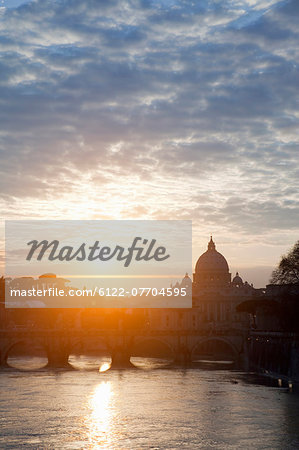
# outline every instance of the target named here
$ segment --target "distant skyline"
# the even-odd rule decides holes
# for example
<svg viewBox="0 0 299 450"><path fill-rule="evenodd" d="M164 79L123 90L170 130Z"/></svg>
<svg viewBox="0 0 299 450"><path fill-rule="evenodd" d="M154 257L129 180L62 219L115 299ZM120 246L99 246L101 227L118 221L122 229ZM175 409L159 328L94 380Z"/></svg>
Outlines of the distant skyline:
<svg viewBox="0 0 299 450"><path fill-rule="evenodd" d="M193 265L204 251L212 233L218 251L225 256L233 274L238 270L243 278L257 287L267 285L272 270L299 238L298 101L298 1L244 0L190 2L173 0L87 1L72 0L36 1L7 0L0 3L0 102L0 194L1 220L0 265L4 263L4 219L193 219Z"/></svg>

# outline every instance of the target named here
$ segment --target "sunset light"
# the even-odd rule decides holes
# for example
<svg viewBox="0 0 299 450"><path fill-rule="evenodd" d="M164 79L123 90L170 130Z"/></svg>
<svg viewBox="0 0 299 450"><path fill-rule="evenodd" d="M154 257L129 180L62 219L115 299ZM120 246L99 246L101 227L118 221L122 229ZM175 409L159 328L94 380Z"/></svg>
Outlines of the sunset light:
<svg viewBox="0 0 299 450"><path fill-rule="evenodd" d="M279 450L299 448L299 104L299 0L0 0L0 445L0 449L188 450L209 449Z"/></svg>

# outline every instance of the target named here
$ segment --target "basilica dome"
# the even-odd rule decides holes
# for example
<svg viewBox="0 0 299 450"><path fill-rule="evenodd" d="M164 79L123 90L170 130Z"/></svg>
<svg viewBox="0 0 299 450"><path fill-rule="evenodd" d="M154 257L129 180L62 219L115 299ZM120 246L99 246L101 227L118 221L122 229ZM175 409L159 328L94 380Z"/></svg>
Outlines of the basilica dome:
<svg viewBox="0 0 299 450"><path fill-rule="evenodd" d="M208 250L199 257L196 264L195 269L195 273L202 273L206 272L211 273L228 273L229 269L228 264L224 256L216 250L215 244L211 236L210 242L208 244Z"/></svg>
<svg viewBox="0 0 299 450"><path fill-rule="evenodd" d="M240 277L238 272L237 272L235 277L233 278L232 283L235 285L239 286L243 285L243 281L241 277Z"/></svg>

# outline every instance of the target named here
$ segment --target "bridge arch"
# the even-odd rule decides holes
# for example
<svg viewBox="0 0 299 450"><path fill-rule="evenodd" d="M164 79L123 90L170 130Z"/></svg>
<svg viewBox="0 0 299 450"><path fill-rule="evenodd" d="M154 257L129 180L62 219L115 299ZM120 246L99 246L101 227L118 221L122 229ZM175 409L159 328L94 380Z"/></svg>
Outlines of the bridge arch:
<svg viewBox="0 0 299 450"><path fill-rule="evenodd" d="M239 358L239 351L235 344L228 339L222 337L212 336L201 339L194 344L191 350L191 357L192 361L196 361L196 357L202 357L205 359L213 361L218 359L221 360L230 360L234 362L237 362Z"/></svg>
<svg viewBox="0 0 299 450"><path fill-rule="evenodd" d="M31 339L22 338L24 339L18 339L11 342L7 346L2 349L2 353L1 357L2 365L9 367L19 368L23 368L22 365L17 364L17 366L13 365L10 365L8 361L12 350L19 346L25 346L30 350L24 352L24 356L32 356L32 349L38 350L42 350L43 355L41 356L46 360L41 364L37 364L37 367L33 367L34 369L43 367L47 365L48 361L48 354L46 345L40 340L34 341Z"/></svg>
<svg viewBox="0 0 299 450"><path fill-rule="evenodd" d="M134 365L142 367L147 365L148 363L144 364L140 358L148 358L152 360L151 364L158 367L160 364L164 365L174 361L175 357L175 350L171 344L168 340L162 338L149 336L147 337L142 337L138 338L132 343L130 347L130 351L131 361Z"/></svg>
<svg viewBox="0 0 299 450"><path fill-rule="evenodd" d="M93 339L89 337L81 337L75 339L71 341L68 352L68 363L73 367L77 369L83 369L87 367L91 368L94 367L101 367L102 365L107 363L110 364L112 360L112 349L111 349L108 341L103 337L97 337Z"/></svg>
<svg viewBox="0 0 299 450"><path fill-rule="evenodd" d="M83 351L91 347L95 349L99 348L100 349L106 348L109 351L111 351L109 343L107 339L103 337L97 337L92 340L89 336L87 337L79 337L71 340L69 347L69 349L70 353L75 350L77 351L81 350Z"/></svg>

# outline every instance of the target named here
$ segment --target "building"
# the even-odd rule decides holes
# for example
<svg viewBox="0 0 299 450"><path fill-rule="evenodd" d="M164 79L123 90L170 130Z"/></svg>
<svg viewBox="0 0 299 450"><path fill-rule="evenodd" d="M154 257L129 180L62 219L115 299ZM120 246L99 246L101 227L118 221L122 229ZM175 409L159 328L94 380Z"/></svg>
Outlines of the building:
<svg viewBox="0 0 299 450"><path fill-rule="evenodd" d="M238 272L232 279L228 264L226 258L216 250L216 245L211 237L206 251L198 258L193 275L193 283L190 277L186 274L181 283L177 283L175 287L183 287L192 288L192 309L172 310L164 310L163 315L157 311L152 311L150 315L157 326L159 321L161 327L168 329L172 328L214 330L226 328L242 329L250 327L248 312L237 312L236 307L243 302L257 296L263 295L263 290L254 288L253 285L243 281Z"/></svg>
<svg viewBox="0 0 299 450"><path fill-rule="evenodd" d="M248 315L236 311L237 305L248 299L261 293L260 290L254 288L253 285L243 281L238 272L232 280L227 261L223 255L216 250L216 246L211 236L207 251L198 258L193 276L193 307L201 312L201 321L216 324L226 324L229 326L237 327L246 325L248 319Z"/></svg>
<svg viewBox="0 0 299 450"><path fill-rule="evenodd" d="M196 263L192 281L187 273L184 278L173 287L183 288L192 293L192 308L173 308L169 309L155 308L140 310L134 310L134 314L125 317L141 327L146 326L152 329L171 330L201 331L205 333L214 332L218 329L225 330L238 329L243 330L251 327L249 311L245 309L237 311L237 306L263 296L264 290L256 289L246 281L244 283L238 272L232 279L228 263L224 256L216 250L216 246L211 236L207 249L198 259ZM26 285L40 289L60 287L67 290L65 283L69 281L58 277L53 274L43 274L36 280L26 278L11 280L11 287L16 288ZM36 299L29 301L25 298L27 310L12 311L6 314L6 323L13 322L25 323L28 318L35 318L35 323L44 322L35 317L39 314L44 315L37 309L45 306L40 298L38 305ZM123 311L112 309L86 310L81 316L92 316L94 321L92 326L109 327L118 322ZM81 326L79 321L75 321L74 326ZM251 314L251 320L255 321L255 314ZM110 318L114 315L116 317L114 321ZM139 317L142 312L143 318ZM86 326L91 322L87 321ZM49 314L45 310L45 315Z"/></svg>

